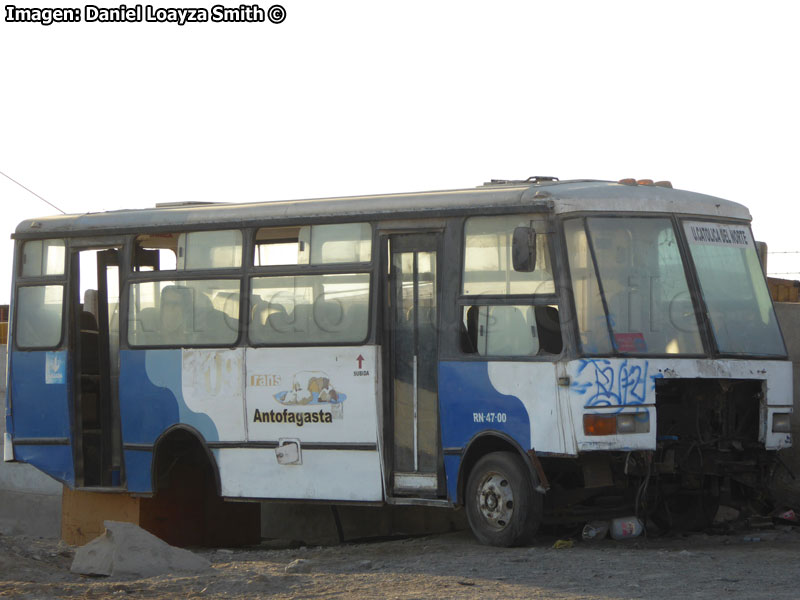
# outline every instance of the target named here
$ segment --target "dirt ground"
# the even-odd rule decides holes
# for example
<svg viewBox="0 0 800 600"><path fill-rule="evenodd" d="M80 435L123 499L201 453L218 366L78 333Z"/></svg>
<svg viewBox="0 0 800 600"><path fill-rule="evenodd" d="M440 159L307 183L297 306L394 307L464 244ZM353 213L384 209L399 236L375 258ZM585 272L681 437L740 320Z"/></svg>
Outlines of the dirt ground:
<svg viewBox="0 0 800 600"><path fill-rule="evenodd" d="M68 571L75 549L55 540L0 536L0 597L29 598L236 598L317 599L345 598L450 599L506 598L606 599L743 598L799 598L800 590L800 528L782 527L769 530L745 530L725 535L699 534L615 541L608 538L594 543L575 540L571 548L554 549L557 537L542 535L532 547L507 549L479 546L468 532L325 547L290 547L276 540L245 549L194 550L213 562L205 574L187 576L178 574L135 580L81 577Z"/></svg>

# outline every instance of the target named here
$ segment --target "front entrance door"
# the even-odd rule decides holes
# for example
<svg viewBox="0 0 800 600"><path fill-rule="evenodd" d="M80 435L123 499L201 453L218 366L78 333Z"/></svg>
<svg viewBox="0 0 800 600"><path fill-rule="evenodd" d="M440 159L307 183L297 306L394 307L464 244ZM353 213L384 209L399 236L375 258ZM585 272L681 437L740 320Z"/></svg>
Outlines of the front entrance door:
<svg viewBox="0 0 800 600"><path fill-rule="evenodd" d="M439 425L437 383L438 355L439 284L438 251L440 236L434 233L391 236L388 240L389 283L386 322L388 326L388 362L390 373L390 413L393 419L392 438L392 477L390 487L395 494L434 497L443 491L443 475Z"/></svg>

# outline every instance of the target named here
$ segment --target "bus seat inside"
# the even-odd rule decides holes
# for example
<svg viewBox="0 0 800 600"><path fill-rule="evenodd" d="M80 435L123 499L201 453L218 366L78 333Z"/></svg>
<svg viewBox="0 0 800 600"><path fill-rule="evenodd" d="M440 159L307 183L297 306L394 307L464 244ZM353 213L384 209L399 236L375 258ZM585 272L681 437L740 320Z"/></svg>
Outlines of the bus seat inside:
<svg viewBox="0 0 800 600"><path fill-rule="evenodd" d="M559 319L558 309L554 306L534 306L535 322L539 340L540 350L547 353L554 354L560 354L563 347L563 343Z"/></svg>

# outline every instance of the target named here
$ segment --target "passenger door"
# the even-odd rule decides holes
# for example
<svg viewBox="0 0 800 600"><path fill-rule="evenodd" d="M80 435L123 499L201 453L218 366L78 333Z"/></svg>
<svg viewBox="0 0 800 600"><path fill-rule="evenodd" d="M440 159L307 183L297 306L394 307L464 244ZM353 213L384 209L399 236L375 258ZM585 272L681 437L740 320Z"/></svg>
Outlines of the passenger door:
<svg viewBox="0 0 800 600"><path fill-rule="evenodd" d="M384 348L385 362L388 366L389 427L387 444L390 455L389 464L391 475L388 486L393 495L435 497L443 494L443 467L440 437L437 376L438 366L439 276L440 235L436 233L393 235L385 239L384 250L385 277L387 281L385 317L386 331Z"/></svg>

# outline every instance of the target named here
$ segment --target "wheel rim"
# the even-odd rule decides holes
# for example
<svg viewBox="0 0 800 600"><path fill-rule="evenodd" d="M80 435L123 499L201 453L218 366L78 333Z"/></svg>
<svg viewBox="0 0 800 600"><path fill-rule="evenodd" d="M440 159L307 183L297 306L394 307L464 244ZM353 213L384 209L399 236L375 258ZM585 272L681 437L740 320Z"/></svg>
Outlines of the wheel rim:
<svg viewBox="0 0 800 600"><path fill-rule="evenodd" d="M495 530L502 530L511 522L514 506L514 501L512 488L508 478L501 473L495 472L489 472L480 482L477 489L477 504L481 515L488 524Z"/></svg>

